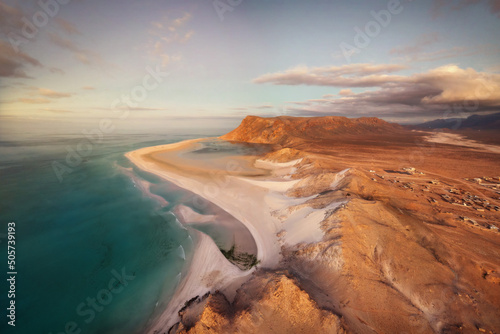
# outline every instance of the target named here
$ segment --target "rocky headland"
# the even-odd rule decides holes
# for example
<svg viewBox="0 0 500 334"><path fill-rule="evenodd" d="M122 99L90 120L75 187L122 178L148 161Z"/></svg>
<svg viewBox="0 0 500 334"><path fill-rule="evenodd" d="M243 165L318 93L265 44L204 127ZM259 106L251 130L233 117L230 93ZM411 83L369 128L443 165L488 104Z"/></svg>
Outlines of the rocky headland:
<svg viewBox="0 0 500 334"><path fill-rule="evenodd" d="M341 117L294 118L290 117L264 118L249 116L234 130L220 139L237 142L272 144L272 151L254 159L255 166L269 169L270 176L245 176L247 184L267 188L269 195L263 203L246 201L253 211L268 210L270 219L258 223L269 227L278 248L271 258L265 259L228 294L221 285L207 289L206 293L195 296L178 311L179 321L174 325L156 332L184 333L500 333L500 154L468 146L461 146L459 142L445 144L428 141L429 133L415 131L374 118L349 119ZM289 186L267 186L280 180ZM284 198L289 199L286 205L278 205Z"/></svg>

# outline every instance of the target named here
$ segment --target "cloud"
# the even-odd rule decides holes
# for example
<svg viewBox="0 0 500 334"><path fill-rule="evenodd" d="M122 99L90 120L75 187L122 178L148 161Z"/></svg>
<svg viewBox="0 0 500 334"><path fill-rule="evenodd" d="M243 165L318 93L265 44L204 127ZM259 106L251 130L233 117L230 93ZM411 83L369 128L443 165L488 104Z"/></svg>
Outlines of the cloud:
<svg viewBox="0 0 500 334"><path fill-rule="evenodd" d="M68 39L62 37L56 33L49 33L49 38L51 42L63 49L71 51L77 60L86 65L99 64L103 65L103 61L99 55L95 53L88 50L83 49L78 46L72 41Z"/></svg>
<svg viewBox="0 0 500 334"><path fill-rule="evenodd" d="M60 98L69 97L73 94L67 93L57 92L52 90L43 88L40 88L38 89L39 95L50 98Z"/></svg>
<svg viewBox="0 0 500 334"><path fill-rule="evenodd" d="M254 83L271 83L277 85L305 85L328 86L368 87L384 84L389 80L396 82L405 78L401 76L387 75L389 73L399 71L407 67L403 65L383 64L379 65L365 64L350 64L350 65L308 68L309 67L296 67L280 73L272 73L261 76L253 80Z"/></svg>
<svg viewBox="0 0 500 334"><path fill-rule="evenodd" d="M81 88L84 90L94 90L95 88L91 86L85 86Z"/></svg>
<svg viewBox="0 0 500 334"><path fill-rule="evenodd" d="M252 108L259 109L270 109L274 108L274 106L269 104L264 104L266 105L261 105L255 106Z"/></svg>
<svg viewBox="0 0 500 334"><path fill-rule="evenodd" d="M435 32L431 32L433 33L428 33L420 35L417 39L415 43L411 45L397 47L390 50L390 54L403 55L414 55L422 52L424 48L428 46L436 43L442 39L439 34Z"/></svg>
<svg viewBox="0 0 500 334"><path fill-rule="evenodd" d="M383 65L354 64L336 68L331 67L307 69L302 67L299 71L294 69L280 73L266 75L256 79L255 83L269 83L285 85L299 85L328 86L345 88L339 91L338 96L327 95L320 99L313 99L305 101L291 101L290 104L297 106L294 110L306 113L325 113L354 114L358 116L363 113L385 115L417 114L442 112L451 108L455 108L467 112L491 111L500 109L500 74L478 72L471 68L463 69L453 64L439 67L426 72L407 75L386 74L388 70L393 71L393 67L387 68ZM345 87L364 87L368 89L359 93L355 93ZM351 75L339 75L339 73L348 73Z"/></svg>
<svg viewBox="0 0 500 334"><path fill-rule="evenodd" d="M171 26L172 27L180 27L182 26L191 19L192 15L190 13L186 12L185 12L183 16L176 19L172 21Z"/></svg>
<svg viewBox="0 0 500 334"><path fill-rule="evenodd" d="M51 42L60 47L74 52L77 53L83 52L84 51L71 41L62 37L59 35L55 33L50 33L49 39L50 37Z"/></svg>
<svg viewBox="0 0 500 334"><path fill-rule="evenodd" d="M164 17L161 21L154 21L150 23L152 27L149 32L149 33L152 38L148 46L150 56L160 61L162 66L164 67L173 62L177 62L182 59L182 55L178 52L173 54L171 51L172 45L179 45L188 42L194 34L194 31L186 28L187 23L191 20L192 16L190 13L185 12L183 15L175 18Z"/></svg>
<svg viewBox="0 0 500 334"><path fill-rule="evenodd" d="M124 108L128 110L139 111L165 111L169 109L167 108L163 108L145 107L127 107L129 108Z"/></svg>
<svg viewBox="0 0 500 334"><path fill-rule="evenodd" d="M41 111L46 111L56 113L73 113L73 111L60 109L41 108Z"/></svg>
<svg viewBox="0 0 500 334"><path fill-rule="evenodd" d="M79 30L78 30L74 24L62 18L55 18L55 21L60 28L67 34L69 35L80 34Z"/></svg>
<svg viewBox="0 0 500 334"><path fill-rule="evenodd" d="M164 108L158 107L160 108L154 107L134 107L124 106L120 106L112 109L110 108L103 108L99 107L95 108L94 109L106 111L120 110L135 111L167 111L170 109L168 108L162 107Z"/></svg>
<svg viewBox="0 0 500 334"><path fill-rule="evenodd" d="M37 95L39 96L35 97L31 97L19 98L15 100L12 100L12 102L20 102L28 104L46 104L51 103L54 99L58 99L62 98L71 97L73 94L55 91L50 89L42 88L30 87L26 87L30 92L30 96Z"/></svg>
<svg viewBox="0 0 500 334"><path fill-rule="evenodd" d="M500 0L435 0L432 9L431 8L432 17L436 18L444 14L442 12L457 11L472 5L482 4L487 6L490 12L500 18Z"/></svg>
<svg viewBox="0 0 500 334"><path fill-rule="evenodd" d="M400 61L415 62L429 62L444 59L451 58L455 58L459 56L468 56L479 53L477 50L473 51L469 50L465 47L454 47L452 48L426 52L417 52L413 54L408 54L404 57L396 59Z"/></svg>
<svg viewBox="0 0 500 334"><path fill-rule="evenodd" d="M266 110L275 108L274 105L270 104L262 104L260 105L253 105L237 107L233 107L229 108L230 110L237 111L242 111L261 110Z"/></svg>
<svg viewBox="0 0 500 334"><path fill-rule="evenodd" d="M494 13L500 18L500 0L489 0L489 4L491 12Z"/></svg>
<svg viewBox="0 0 500 334"><path fill-rule="evenodd" d="M428 51L425 50L439 43L442 39L439 33L434 32L420 35L414 43L408 45L395 47L389 51L390 55L396 56L395 61L400 62L427 62L450 58L454 58L466 56L470 56L479 54L483 55L490 54L498 54L500 50L497 45L487 44L476 46L474 48L459 46L443 49Z"/></svg>
<svg viewBox="0 0 500 334"><path fill-rule="evenodd" d="M59 68L54 67L50 67L49 70L52 73L57 74L61 74L61 75L65 74L65 71Z"/></svg>
<svg viewBox="0 0 500 334"><path fill-rule="evenodd" d="M21 102L29 104L44 104L52 102L48 99L44 98L19 98L18 101Z"/></svg>
<svg viewBox="0 0 500 334"><path fill-rule="evenodd" d="M6 36L10 33L14 32L18 32L22 29L23 25L22 19L25 15L21 9L8 5L0 0L0 32Z"/></svg>
<svg viewBox="0 0 500 334"><path fill-rule="evenodd" d="M483 72L478 72L471 68L462 69L455 65L446 65L430 71L426 73L415 76L415 82L440 90L439 94L425 96L422 101L429 104L436 103L459 103L463 101L470 101L477 100L481 105L496 106L500 106L500 74L491 74Z"/></svg>
<svg viewBox="0 0 500 334"><path fill-rule="evenodd" d="M352 95L354 94L351 89L342 89L341 91L340 89L339 95L342 96L347 96ZM332 97L330 96L324 95L326 96L322 96L325 98Z"/></svg>
<svg viewBox="0 0 500 334"><path fill-rule="evenodd" d="M496 65L495 65L488 67L487 71L488 70L490 72L496 73L500 73L500 64Z"/></svg>
<svg viewBox="0 0 500 334"><path fill-rule="evenodd" d="M31 78L25 73L26 67L33 66L42 67L42 64L37 60L26 54L22 52L15 52L10 45L0 40L0 77L23 78Z"/></svg>

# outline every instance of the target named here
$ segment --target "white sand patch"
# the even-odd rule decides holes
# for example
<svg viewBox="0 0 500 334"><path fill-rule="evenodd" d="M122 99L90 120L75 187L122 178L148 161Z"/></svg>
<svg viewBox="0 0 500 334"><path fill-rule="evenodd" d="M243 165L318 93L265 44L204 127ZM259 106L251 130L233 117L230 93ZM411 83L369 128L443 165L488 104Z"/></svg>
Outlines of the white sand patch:
<svg viewBox="0 0 500 334"><path fill-rule="evenodd" d="M283 163L268 161L270 160L257 159L255 162L255 167L259 168L270 169L275 169L291 167L295 166L300 163L303 159L304 158L300 158L295 160Z"/></svg>
<svg viewBox="0 0 500 334"><path fill-rule="evenodd" d="M187 206L180 204L175 207L174 212L179 218L183 223L191 224L194 223L204 223L211 222L215 221L216 217L215 215L204 215L194 211L193 209Z"/></svg>
<svg viewBox="0 0 500 334"><path fill-rule="evenodd" d="M325 215L323 210L316 210L307 206L293 212L285 221L283 225L283 228L286 232L284 239L286 246L292 246L301 243L308 243L317 242L321 240L323 236L320 226L321 221L323 220Z"/></svg>
<svg viewBox="0 0 500 334"><path fill-rule="evenodd" d="M172 147L177 151L181 148L188 149L196 140L181 143L137 150L126 154L129 159L140 168L157 175L210 201L244 224L251 234L257 247L257 257L260 262L259 267L268 268L275 268L282 258L280 241L277 235L283 228L286 232L285 241L287 245L320 241L323 236L320 225L330 207L322 209L313 209L308 207L290 212L289 207L301 204L317 195L306 198L294 198L286 196L287 192L301 180L287 180L275 177L286 169L289 174L302 159L295 160L287 163L274 163L261 161L256 165L270 169L273 175L273 180L266 180L253 177L229 175L223 171L217 174L218 182L214 181L213 173L204 172L202 168L197 168L195 173L185 172L191 170L184 159L176 160ZM174 296L155 324L148 332L164 331L178 321L177 313L185 301L195 296L202 295L208 291L221 290L231 299L235 290L248 278L251 271L243 272L229 262L221 253L211 238L196 230L196 248L187 274L182 280ZM180 207L181 214L188 220L206 220L206 216L200 215L186 207ZM169 157L163 164L153 160L148 155L152 153L162 153L168 149ZM342 171L339 176L339 181L343 176Z"/></svg>
<svg viewBox="0 0 500 334"><path fill-rule="evenodd" d="M255 167L272 171L272 175L286 180L290 179L297 170L295 166L301 162L304 158L300 158L289 162L283 163L274 162L266 160L261 159L257 159L254 165Z"/></svg>
<svg viewBox="0 0 500 334"><path fill-rule="evenodd" d="M340 181L341 181L349 174L347 174L350 169L350 167L339 172L335 175L335 179L330 186L332 190L336 190L338 185L339 185Z"/></svg>
<svg viewBox="0 0 500 334"><path fill-rule="evenodd" d="M471 139L467 139L463 136L458 134L441 132L439 133L435 133L431 135L426 137L427 142L431 142L445 144L475 148L484 151L495 153L500 153L500 146L494 145L484 144Z"/></svg>
<svg viewBox="0 0 500 334"><path fill-rule="evenodd" d="M147 331L147 333L158 333L163 332L178 321L177 313L181 309L185 302L195 296L201 296L210 291L213 292L219 290L223 291L230 300L234 297L236 290L239 286L254 270L242 271L232 264L224 257L211 238L204 234L198 231L193 231L196 238L196 246L191 264L184 277L182 277L175 293L168 304L166 308L155 322Z"/></svg>
<svg viewBox="0 0 500 334"><path fill-rule="evenodd" d="M138 188L142 192L144 196L148 197L156 201L162 207L168 206L169 202L162 197L151 192L151 183L147 181L136 176L133 172L133 168L127 168L115 165L117 169L121 171L122 173L126 175L133 181L134 187Z"/></svg>
<svg viewBox="0 0 500 334"><path fill-rule="evenodd" d="M301 180L279 181L277 181L259 180L239 177L239 179L250 184L252 184L262 188L267 189L270 191L274 192L278 192L285 193Z"/></svg>

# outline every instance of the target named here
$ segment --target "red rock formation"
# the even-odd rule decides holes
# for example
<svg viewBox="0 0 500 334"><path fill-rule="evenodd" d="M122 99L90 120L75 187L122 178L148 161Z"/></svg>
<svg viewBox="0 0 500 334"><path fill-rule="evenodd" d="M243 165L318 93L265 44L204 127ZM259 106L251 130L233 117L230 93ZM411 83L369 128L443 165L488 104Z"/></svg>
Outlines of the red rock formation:
<svg viewBox="0 0 500 334"><path fill-rule="evenodd" d="M221 137L221 139L254 143L262 143L286 145L292 144L298 139L309 141L332 139L339 135L346 136L350 135L377 134L404 130L400 125L389 123L375 117L365 117L353 119L345 117L332 116L320 117L296 117L284 116L269 118L263 118L255 116L247 116L242 122L238 128Z"/></svg>
<svg viewBox="0 0 500 334"><path fill-rule="evenodd" d="M302 206L320 209L340 201L345 203L324 217L321 226L324 236L320 242L282 247L283 259L277 268L268 268L242 286L232 304L224 301L224 307L215 307L208 303L202 315L200 304L191 311L198 316L182 316L182 324L177 328L190 333L230 332L249 333L322 333L326 331L356 333L500 333L500 238L500 195L497 185L500 155L452 145L444 145L425 142L424 135L375 118L349 119L340 117L310 118L281 117L266 119L248 116L237 129L222 137L227 140L277 144L275 150L266 154L265 160L283 162L302 158L293 176L298 182L286 195L309 200L288 209L292 212ZM349 168L348 172L339 177L339 171ZM411 165L414 172L405 172Z"/></svg>
<svg viewBox="0 0 500 334"><path fill-rule="evenodd" d="M316 302L304 291L299 287L294 279L288 277L286 272L269 273L259 272L238 290L235 301L231 304L219 293L209 295L192 302L187 309L181 312L181 322L170 331L187 334L208 333L275 333L279 334L298 333L310 334L323 333L337 334L346 333L343 328L342 319L330 311L319 308ZM198 314L193 316L194 311Z"/></svg>

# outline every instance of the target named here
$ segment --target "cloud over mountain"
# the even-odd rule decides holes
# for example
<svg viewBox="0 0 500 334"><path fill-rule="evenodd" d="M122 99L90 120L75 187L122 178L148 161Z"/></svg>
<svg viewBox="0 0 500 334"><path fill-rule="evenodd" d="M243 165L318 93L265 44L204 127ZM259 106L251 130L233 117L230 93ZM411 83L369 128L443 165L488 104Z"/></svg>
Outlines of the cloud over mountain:
<svg viewBox="0 0 500 334"><path fill-rule="evenodd" d="M291 102L313 112L344 112L351 109L351 113L371 111L386 113L392 112L396 109L402 112L442 111L459 104L465 112L494 110L500 107L500 75L477 71L471 68L464 69L452 64L438 67L422 73L409 74L403 75L395 73L406 68L401 65L387 65L353 64L351 65L310 68L306 67L297 67L282 72L265 74L252 81L259 84L270 83L276 85L294 85L327 86L342 88L338 96L295 102ZM354 93L346 88L366 88L363 92Z"/></svg>

